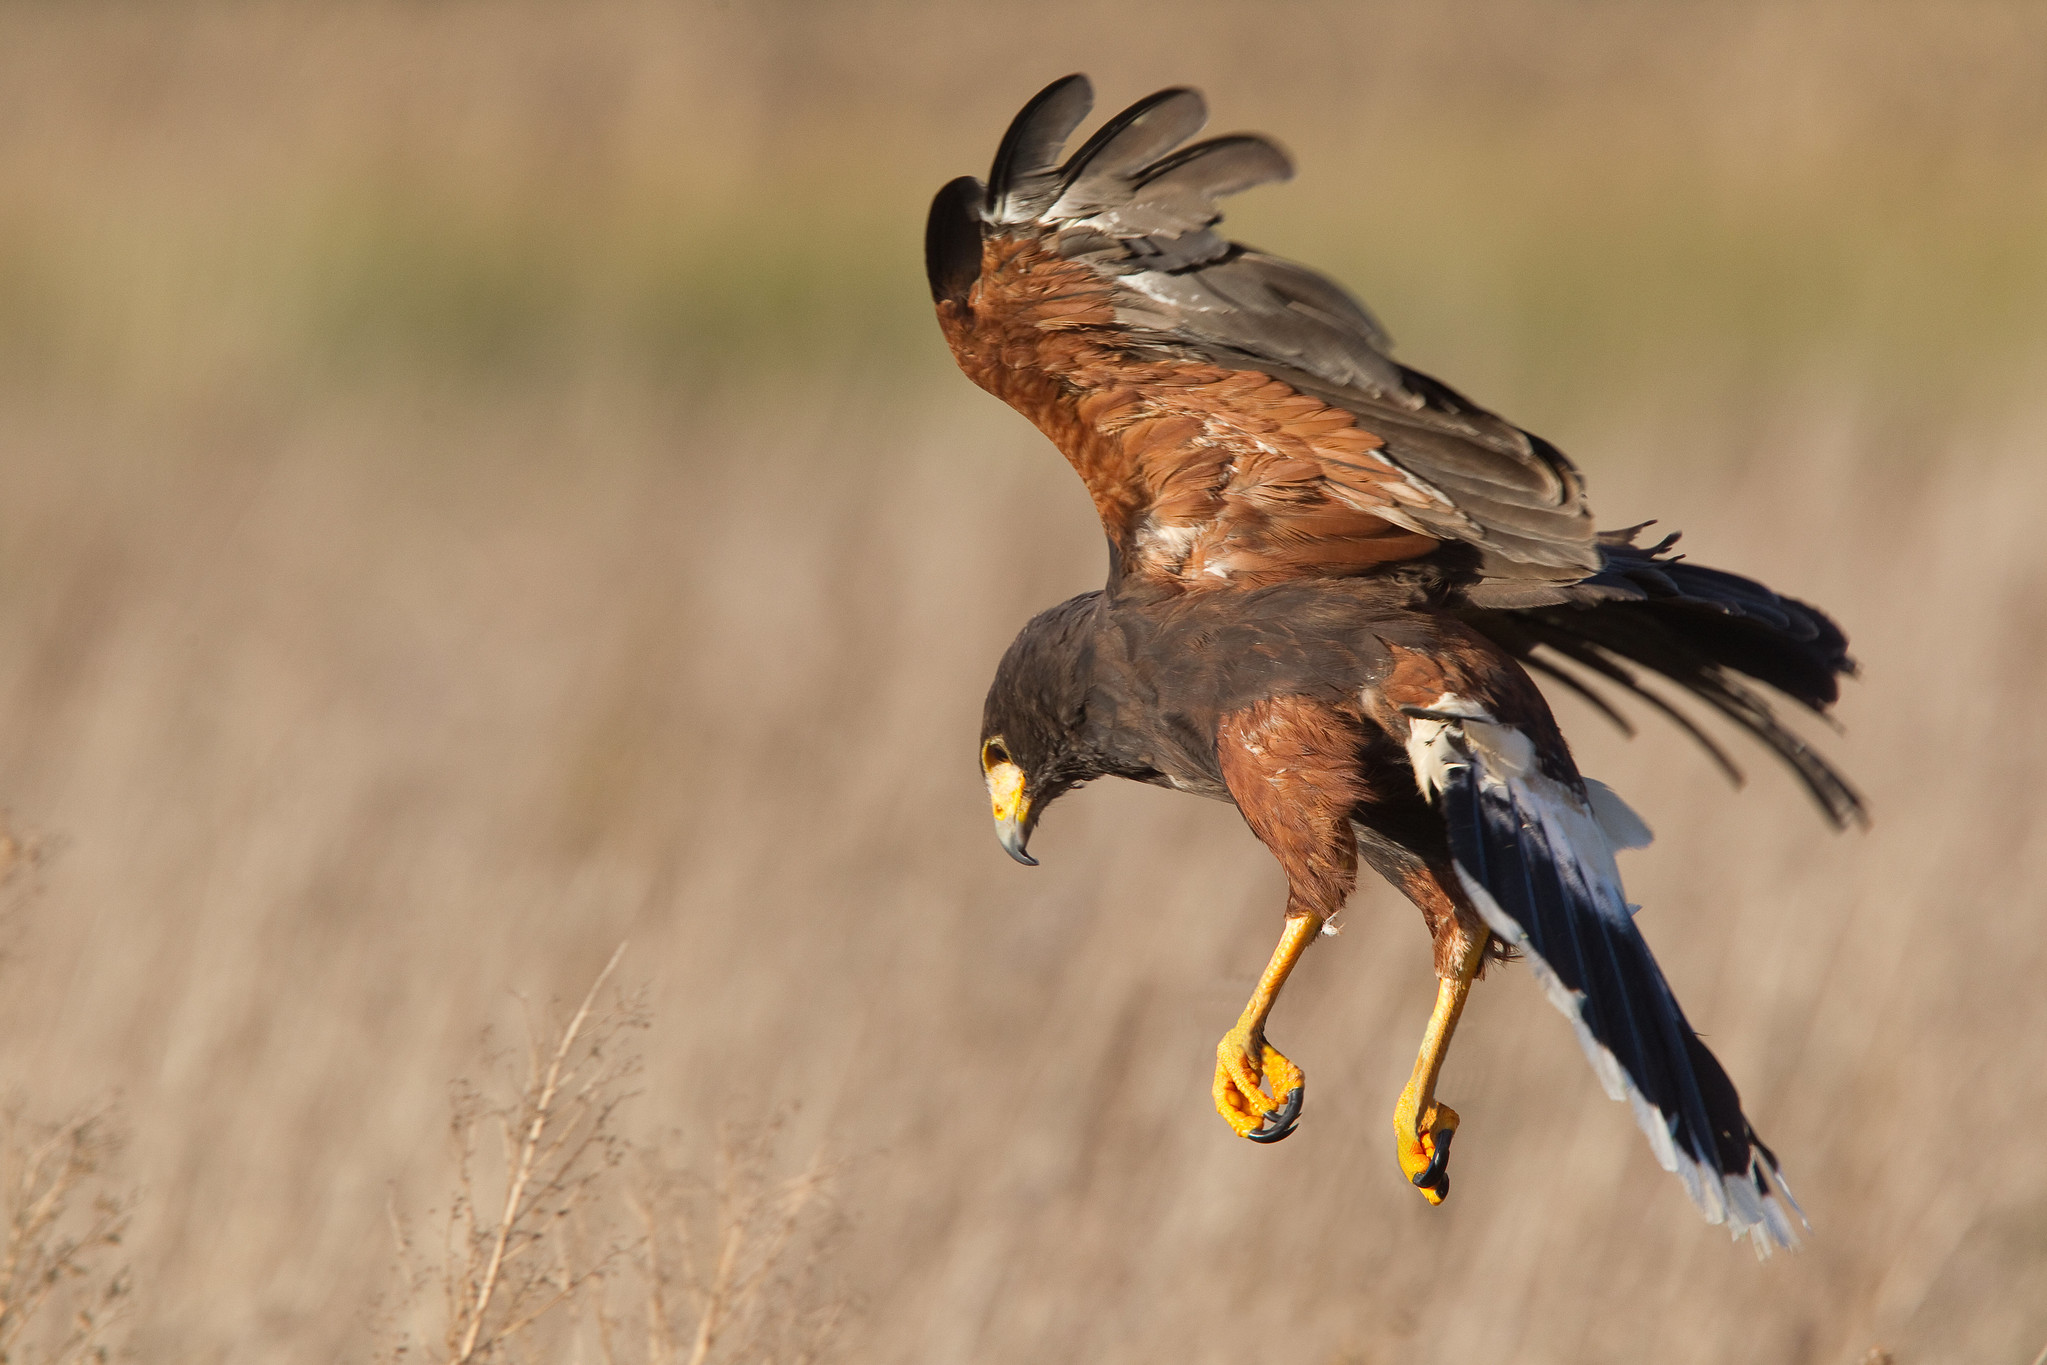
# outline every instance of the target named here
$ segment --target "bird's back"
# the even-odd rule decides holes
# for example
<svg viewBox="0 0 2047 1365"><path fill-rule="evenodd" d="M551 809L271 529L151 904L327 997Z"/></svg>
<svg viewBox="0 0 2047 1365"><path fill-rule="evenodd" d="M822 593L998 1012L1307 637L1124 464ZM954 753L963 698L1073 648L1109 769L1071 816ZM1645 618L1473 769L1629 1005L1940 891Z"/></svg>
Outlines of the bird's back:
<svg viewBox="0 0 2047 1365"><path fill-rule="evenodd" d="M1371 723L1376 689L1416 660L1429 659L1566 751L1538 691L1512 657L1444 607L1445 590L1426 573L1391 576L1291 582L1266 588L1195 594L1120 595L1102 598L1090 646L1087 716L1091 745L1116 762L1115 772L1154 768L1185 790L1220 786L1214 741L1221 718L1272 698L1306 698Z"/></svg>

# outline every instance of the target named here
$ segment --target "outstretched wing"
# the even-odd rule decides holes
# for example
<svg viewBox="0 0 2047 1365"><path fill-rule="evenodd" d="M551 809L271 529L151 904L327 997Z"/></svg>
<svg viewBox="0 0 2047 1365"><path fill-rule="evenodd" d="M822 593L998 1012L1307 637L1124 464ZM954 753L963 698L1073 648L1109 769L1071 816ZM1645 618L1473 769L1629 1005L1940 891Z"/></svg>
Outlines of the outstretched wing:
<svg viewBox="0 0 2047 1365"><path fill-rule="evenodd" d="M1123 575L1182 589L1354 574L1465 541L1502 606L1596 571L1600 561L1580 475L1559 451L1387 356L1388 338L1361 305L1324 276L1218 236L1219 198L1293 173L1285 153L1264 138L1236 134L1182 147L1207 121L1201 95L1185 88L1161 91L1116 116L1062 163L1057 157L1093 104L1089 82L1076 74L1046 88L1018 115L1001 144L987 185L962 177L936 196L927 231L927 265L941 326L965 373L1031 418L1071 460L1093 496Z"/></svg>
<svg viewBox="0 0 2047 1365"><path fill-rule="evenodd" d="M1577 787L1543 772L1530 738L1469 700L1446 694L1429 707L1406 708L1411 720L1407 747L1419 781L1444 815L1459 882L1495 934L1521 951L1554 1004L1571 1020L1590 1063L1613 1099L1627 1099L1662 1166L1678 1174L1708 1220L1750 1237L1760 1254L1797 1243L1792 1218L1803 1218L1783 1184L1774 1155L1757 1139L1727 1073L1693 1031L1637 928L1615 865L1614 849L1647 844L1650 832L1619 798L1596 784Z"/></svg>

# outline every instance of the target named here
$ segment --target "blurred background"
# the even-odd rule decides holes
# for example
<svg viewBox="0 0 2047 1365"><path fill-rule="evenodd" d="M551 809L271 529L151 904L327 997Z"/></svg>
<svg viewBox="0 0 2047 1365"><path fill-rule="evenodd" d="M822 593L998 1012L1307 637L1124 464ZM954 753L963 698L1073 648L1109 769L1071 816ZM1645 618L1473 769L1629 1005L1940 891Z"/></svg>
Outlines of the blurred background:
<svg viewBox="0 0 2047 1365"><path fill-rule="evenodd" d="M408 1292L392 1227L431 1227L451 1208L450 1081L491 1079L613 954L650 1020L615 1131L715 1175L718 1138L779 1117L768 1167L828 1159L836 1229L774 1293L827 1298L820 1358L901 1362L2019 1362L2047 1346L2047 833L2038 678L2046 662L2047 10L2014 0L1831 3L915 4L300 0L150 3L0 5L0 804L37 865L21 875L0 964L0 1086L31 1125L111 1102L128 1140L99 1177L134 1198L116 1340L151 1362L360 1360ZM1450 1203L1431 1210L1400 1181L1386 1124L1433 997L1427 938L1411 906L1371 884L1294 979L1272 1033L1312 1078L1300 1133L1272 1150L1238 1142L1209 1108L1212 1059L1277 933L1281 878L1232 810L1147 789L1090 788L1048 817L1025 873L994 844L974 758L982 688L1027 615L1102 579L1100 535L1078 481L1032 428L957 374L930 318L920 239L930 193L987 163L1011 113L1069 70L1093 75L1104 114L1164 84L1199 84L1221 130L1265 130L1293 149L1300 177L1230 205L1232 235L1327 269L1372 305L1416 364L1558 443L1587 470L1604 525L1660 518L1692 552L1834 611L1864 666L1824 744L1871 795L1874 830L1838 837L1753 749L1740 793L1653 716L1633 742L1559 698L1583 767L1623 789L1661 836L1626 867L1645 929L1815 1225L1807 1248L1762 1265L1696 1216L1523 970L1479 987L1442 1086L1464 1117ZM525 1349L543 1359L630 1359L568 1307Z"/></svg>

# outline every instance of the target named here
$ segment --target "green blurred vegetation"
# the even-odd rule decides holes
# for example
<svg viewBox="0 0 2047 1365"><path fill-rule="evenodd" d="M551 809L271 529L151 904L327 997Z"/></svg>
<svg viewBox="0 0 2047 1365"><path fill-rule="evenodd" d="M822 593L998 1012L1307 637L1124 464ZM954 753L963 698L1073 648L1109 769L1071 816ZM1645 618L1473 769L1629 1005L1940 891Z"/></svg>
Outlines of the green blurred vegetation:
<svg viewBox="0 0 2047 1365"><path fill-rule="evenodd" d="M690 389L823 369L942 373L917 258L927 193L955 172L981 167L1011 109L1066 64L1095 65L1105 110L1151 87L1151 68L1210 85L1218 128L1256 121L1297 149L1300 179L1232 205L1233 232L1329 270L1377 310L1413 361L1535 422L1644 393L1719 403L1819 382L1938 408L2008 393L2047 357L2047 162L2026 126L2039 109L2018 39L2047 40L2047 22L2017 6L1932 7L1696 6L1656 24L1614 6L1465 4L1441 11L1278 9L1337 37L1305 53L1274 23L1231 50L1213 32L1133 56L1110 20L1091 43L1066 31L1082 12L1047 8L1045 51L964 88L957 72L919 81L951 22L960 52L983 49L1000 28L953 11L817 6L759 12L611 3L577 24L549 5L450 6L195 6L181 18L113 6L0 14L0 71L68 106L59 145L37 144L34 119L0 144L0 371L26 386L58 380L134 395L256 384L310 392L384 382L485 387L602 371ZM118 79L122 58L156 47L156 66L142 96ZM1243 12L1208 4L1188 22Z"/></svg>

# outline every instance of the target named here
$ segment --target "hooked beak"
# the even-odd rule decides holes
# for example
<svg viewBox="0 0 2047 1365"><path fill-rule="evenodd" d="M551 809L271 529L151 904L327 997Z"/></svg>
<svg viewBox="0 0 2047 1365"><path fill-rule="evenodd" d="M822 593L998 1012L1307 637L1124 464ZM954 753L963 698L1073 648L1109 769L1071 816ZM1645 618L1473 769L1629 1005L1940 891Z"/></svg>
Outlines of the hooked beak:
<svg viewBox="0 0 2047 1365"><path fill-rule="evenodd" d="M1026 824L1030 803L1024 790L1025 780L1022 770L1014 763L1004 761L987 766L986 778L999 840L1007 853L1020 864L1036 866L1038 861L1028 854Z"/></svg>

